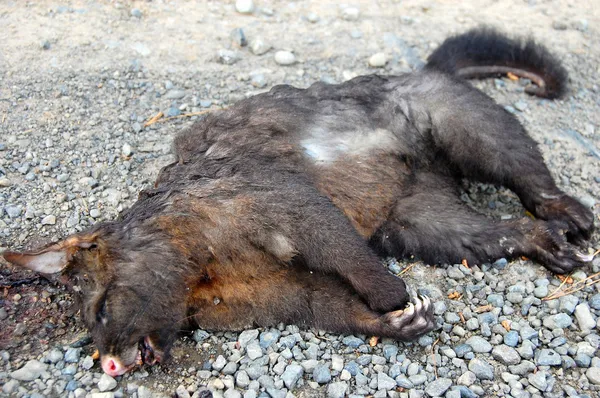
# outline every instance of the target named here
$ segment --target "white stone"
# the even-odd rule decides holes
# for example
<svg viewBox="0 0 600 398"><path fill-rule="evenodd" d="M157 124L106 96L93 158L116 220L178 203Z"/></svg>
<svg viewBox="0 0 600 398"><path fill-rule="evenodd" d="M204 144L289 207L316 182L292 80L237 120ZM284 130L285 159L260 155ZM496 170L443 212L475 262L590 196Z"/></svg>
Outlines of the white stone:
<svg viewBox="0 0 600 398"><path fill-rule="evenodd" d="M287 51L277 51L274 57L277 64L282 65L291 65L295 63L296 61L295 55L291 52Z"/></svg>
<svg viewBox="0 0 600 398"><path fill-rule="evenodd" d="M254 8L254 4L252 0L236 0L235 7L238 12L244 14L248 14L253 12Z"/></svg>
<svg viewBox="0 0 600 398"><path fill-rule="evenodd" d="M117 381L112 377L105 373L103 373L98 383L98 389L102 392L113 390L117 385Z"/></svg>
<svg viewBox="0 0 600 398"><path fill-rule="evenodd" d="M385 54L382 52L380 52L375 54L370 57L368 62L371 67L383 67L385 66L387 62L387 58Z"/></svg>
<svg viewBox="0 0 600 398"><path fill-rule="evenodd" d="M354 21L358 20L360 15L360 11L358 8L354 7L347 7L342 10L342 18L345 20L350 21Z"/></svg>
<svg viewBox="0 0 600 398"><path fill-rule="evenodd" d="M596 322L593 317L591 313L590 309L587 303L582 303L577 305L574 312L580 328L583 331L588 331L596 327Z"/></svg>

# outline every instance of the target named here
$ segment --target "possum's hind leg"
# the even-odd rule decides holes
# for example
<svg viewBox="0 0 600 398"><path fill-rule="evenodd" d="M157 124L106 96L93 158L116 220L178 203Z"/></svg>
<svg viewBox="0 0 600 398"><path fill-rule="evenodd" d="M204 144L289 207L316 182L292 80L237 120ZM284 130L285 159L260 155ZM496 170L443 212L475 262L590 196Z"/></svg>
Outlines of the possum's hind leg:
<svg viewBox="0 0 600 398"><path fill-rule="evenodd" d="M460 263L462 259L478 264L492 261L501 257L514 258L520 256L525 256L539 261L554 273L566 273L590 259L583 255L561 235L560 231L563 226L561 222L534 220L526 218L514 221L495 221L477 213L461 202L455 182L450 178L431 173L421 172L416 177L416 182L407 196L399 199L387 222L372 236L370 242L372 246L388 255L403 257L414 255L430 263Z"/></svg>
<svg viewBox="0 0 600 398"><path fill-rule="evenodd" d="M436 82L431 90L423 93L421 99L426 105L430 119L433 144L452 168L460 176L486 182L504 185L517 193L524 206L537 217L546 220L555 220L565 223L568 229L568 237L576 243L589 238L593 228L593 213L576 200L563 192L556 186L536 144L516 118L484 94L464 83L452 81L440 75L428 75L429 81Z"/></svg>

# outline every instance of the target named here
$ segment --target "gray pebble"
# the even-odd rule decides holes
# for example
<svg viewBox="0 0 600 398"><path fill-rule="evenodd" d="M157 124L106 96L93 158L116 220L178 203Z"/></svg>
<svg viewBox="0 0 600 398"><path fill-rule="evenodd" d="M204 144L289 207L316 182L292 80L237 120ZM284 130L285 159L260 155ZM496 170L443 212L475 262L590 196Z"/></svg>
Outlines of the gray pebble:
<svg viewBox="0 0 600 398"><path fill-rule="evenodd" d="M447 308L445 301L437 301L433 303L434 307L434 314L437 315L442 315L446 312Z"/></svg>
<svg viewBox="0 0 600 398"><path fill-rule="evenodd" d="M327 388L327 397L330 398L344 398L347 390L348 390L348 384L345 382L333 382L335 383L330 383Z"/></svg>
<svg viewBox="0 0 600 398"><path fill-rule="evenodd" d="M192 336L195 341L199 343L209 338L210 336L210 334L204 330L198 329L196 330L195 330Z"/></svg>
<svg viewBox="0 0 600 398"><path fill-rule="evenodd" d="M330 370L328 364L319 364L314 368L313 373L313 380L318 383L321 384L325 384L330 382L332 378Z"/></svg>
<svg viewBox="0 0 600 398"><path fill-rule="evenodd" d="M364 344L364 341L352 335L343 338L342 342L347 346L354 348L358 348L359 346Z"/></svg>
<svg viewBox="0 0 600 398"><path fill-rule="evenodd" d="M113 390L117 385L117 381L112 377L105 373L103 373L100 378L99 382L98 383L98 389L102 392Z"/></svg>
<svg viewBox="0 0 600 398"><path fill-rule="evenodd" d="M47 365L44 364L36 360L30 360L21 368L10 373L10 377L16 380L23 381L31 381L36 379L47 369Z"/></svg>
<svg viewBox="0 0 600 398"><path fill-rule="evenodd" d="M229 388L231 389L226 390L224 394L223 395L224 398L242 398L242 394L238 391L233 388Z"/></svg>
<svg viewBox="0 0 600 398"><path fill-rule="evenodd" d="M586 376L591 383L596 385L600 385L600 368L596 367L591 367L593 368L589 368L586 372Z"/></svg>
<svg viewBox="0 0 600 398"><path fill-rule="evenodd" d="M238 366L236 362L228 362L222 370L221 373L225 375L234 375L237 370Z"/></svg>
<svg viewBox="0 0 600 398"><path fill-rule="evenodd" d="M255 55L262 55L268 52L272 47L267 43L260 37L256 37L251 41L250 48L251 52Z"/></svg>
<svg viewBox="0 0 600 398"><path fill-rule="evenodd" d="M426 388L425 387L425 392L431 397L440 397L449 389L452 384L452 380L445 378L439 378L428 384Z"/></svg>
<svg viewBox="0 0 600 398"><path fill-rule="evenodd" d="M246 352L248 356L251 360L254 360L263 356L262 348L261 347L258 343L259 342L253 342L248 345L246 349Z"/></svg>
<svg viewBox="0 0 600 398"><path fill-rule="evenodd" d="M398 351L398 347L395 345L388 344L383 346L383 354L385 358L388 362L392 362L395 361Z"/></svg>
<svg viewBox="0 0 600 398"><path fill-rule="evenodd" d="M75 348L72 347L68 348L64 356L64 360L69 363L76 363L79 361L81 352L81 348Z"/></svg>
<svg viewBox="0 0 600 398"><path fill-rule="evenodd" d="M485 339L481 337L477 336L473 336L466 341L466 345L467 344L472 347L473 351L476 353L487 353L492 351L492 345Z"/></svg>
<svg viewBox="0 0 600 398"><path fill-rule="evenodd" d="M547 316L543 320L543 326L551 330L556 329L563 329L568 327L572 324L572 320L570 316L564 313L560 313L555 315Z"/></svg>
<svg viewBox="0 0 600 398"><path fill-rule="evenodd" d="M519 353L513 348L506 345L499 345L494 347L492 351L492 355L496 360L505 365L514 365L518 364L521 360Z"/></svg>
<svg viewBox="0 0 600 398"><path fill-rule="evenodd" d="M167 99L180 99L184 98L186 94L184 90L180 90L172 89L167 92L164 97Z"/></svg>
<svg viewBox="0 0 600 398"><path fill-rule="evenodd" d="M232 65L240 60L240 54L235 51L224 49L222 49L217 52L218 62L223 64L226 65Z"/></svg>
<svg viewBox="0 0 600 398"><path fill-rule="evenodd" d="M468 369L475 374L478 379L483 380L494 380L494 368L489 363L482 359L478 358L474 358L469 362Z"/></svg>
<svg viewBox="0 0 600 398"><path fill-rule="evenodd" d="M131 16L135 17L136 18L142 18L142 11L137 8L132 8L130 12Z"/></svg>
<svg viewBox="0 0 600 398"><path fill-rule="evenodd" d="M508 263L507 259L505 258L501 258L497 260L491 265L496 269L497 269L501 270L505 268Z"/></svg>
<svg viewBox="0 0 600 398"><path fill-rule="evenodd" d="M596 325L596 321L592 315L589 307L587 303L582 303L577 305L574 312L576 318L580 329L583 331L588 331L594 329Z"/></svg>
<svg viewBox="0 0 600 398"><path fill-rule="evenodd" d="M589 306L594 309L596 310L600 310L600 294L596 294L590 298L588 302Z"/></svg>
<svg viewBox="0 0 600 398"><path fill-rule="evenodd" d="M426 383L427 381L427 376L424 374L417 374L409 376L409 380L414 386L418 386Z"/></svg>
<svg viewBox="0 0 600 398"><path fill-rule="evenodd" d="M560 311L567 314L572 314L575 310L575 308L579 301L579 298L573 295L565 295L567 296L560 297L559 300L559 311Z"/></svg>
<svg viewBox="0 0 600 398"><path fill-rule="evenodd" d="M543 298L547 296L548 294L548 287L546 286L539 286L534 289L534 296L538 298Z"/></svg>
<svg viewBox="0 0 600 398"><path fill-rule="evenodd" d="M377 374L377 386L378 390L391 390L396 388L396 381L383 372L381 372Z"/></svg>
<svg viewBox="0 0 600 398"><path fill-rule="evenodd" d="M22 211L21 207L17 206L9 205L5 207L4 210L9 217L12 218L16 218L20 216L22 212Z"/></svg>
<svg viewBox="0 0 600 398"><path fill-rule="evenodd" d="M133 151L131 145L127 143L124 143L122 147L121 152L124 156L128 157L132 155L133 153Z"/></svg>
<svg viewBox="0 0 600 398"><path fill-rule="evenodd" d="M540 366L560 366L562 362L560 355L555 351L551 349L541 349L536 359L536 364Z"/></svg>
<svg viewBox="0 0 600 398"><path fill-rule="evenodd" d="M519 336L518 332L517 332L513 330L510 331L504 335L503 339L504 343L505 344L510 347L516 347L518 344L519 340Z"/></svg>
<svg viewBox="0 0 600 398"><path fill-rule="evenodd" d="M457 383L462 385L469 386L476 382L477 377L476 376L472 371L467 371L464 373L458 378Z"/></svg>
<svg viewBox="0 0 600 398"><path fill-rule="evenodd" d="M212 368L217 371L221 371L225 366L227 364L227 360L225 359L223 355L219 355L212 364Z"/></svg>
<svg viewBox="0 0 600 398"><path fill-rule="evenodd" d="M290 389L294 387L303 374L303 369L299 364L292 363L286 367L285 371L281 376L281 378L284 382L285 386Z"/></svg>
<svg viewBox="0 0 600 398"><path fill-rule="evenodd" d="M11 396L17 389L19 385L19 384L18 380L13 379L8 381L2 386L2 392L6 394L7 396Z"/></svg>
<svg viewBox="0 0 600 398"><path fill-rule="evenodd" d="M520 100L513 104L516 109L522 112L526 109L528 105L527 102Z"/></svg>
<svg viewBox="0 0 600 398"><path fill-rule="evenodd" d="M488 303L495 307L500 308L504 305L504 297L500 294L489 294L487 298Z"/></svg>
<svg viewBox="0 0 600 398"><path fill-rule="evenodd" d="M61 350L54 348L56 349L52 349L47 356L47 360L54 364L59 362L59 361L63 359L63 354Z"/></svg>

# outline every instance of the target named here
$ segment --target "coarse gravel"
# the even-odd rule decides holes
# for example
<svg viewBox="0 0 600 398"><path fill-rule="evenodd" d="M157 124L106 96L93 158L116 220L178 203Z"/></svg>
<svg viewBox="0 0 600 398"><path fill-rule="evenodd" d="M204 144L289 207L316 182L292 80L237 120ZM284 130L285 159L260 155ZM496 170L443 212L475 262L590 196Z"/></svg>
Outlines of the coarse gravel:
<svg viewBox="0 0 600 398"><path fill-rule="evenodd" d="M518 34L531 34L557 53L570 73L570 91L563 100L548 101L523 94L525 82L501 78L472 82L519 118L537 141L559 186L595 211L600 193L600 80L599 13L593 2L552 1L492 2L481 8L481 1L448 2L417 0L409 2L258 1L200 2L167 1L103 2L75 1L0 2L0 141L0 250L36 247L115 217L135 200L140 189L151 186L161 166L170 162L170 144L175 133L203 116L200 112L220 108L281 83L305 87L316 81L336 83L367 73L398 74L421 68L430 52L447 36L485 22ZM0 263L0 395L10 397L209 397L240 398L349 397L597 397L600 392L600 284L588 285L584 280L600 271L600 257L563 280L526 259L479 265L434 267L419 262L403 275L411 287L433 299L438 329L415 342L405 343L359 335L343 336L286 325L236 332L195 331L177 340L170 362L115 378L103 374L70 293L58 283ZM525 215L515 194L503 188L480 184L465 184L462 199L477 210L501 220ZM397 275L412 262L390 259L381 264ZM546 299L550 293L574 285L582 288L557 299ZM146 126L147 120L159 113L176 118ZM599 248L597 232L588 244L591 251Z"/></svg>

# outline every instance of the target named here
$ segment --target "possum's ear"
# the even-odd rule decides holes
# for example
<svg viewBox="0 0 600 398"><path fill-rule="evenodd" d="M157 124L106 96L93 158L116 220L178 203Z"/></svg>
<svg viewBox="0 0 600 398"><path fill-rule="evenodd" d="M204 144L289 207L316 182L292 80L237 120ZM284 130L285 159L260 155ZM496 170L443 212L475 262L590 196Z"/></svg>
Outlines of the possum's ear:
<svg viewBox="0 0 600 398"><path fill-rule="evenodd" d="M60 242L52 244L42 249L35 251L19 253L20 252L5 251L2 256L9 262L15 265L30 269L43 274L55 274L61 272L69 263L76 252L82 249L89 249L95 246L96 235L74 235Z"/></svg>

